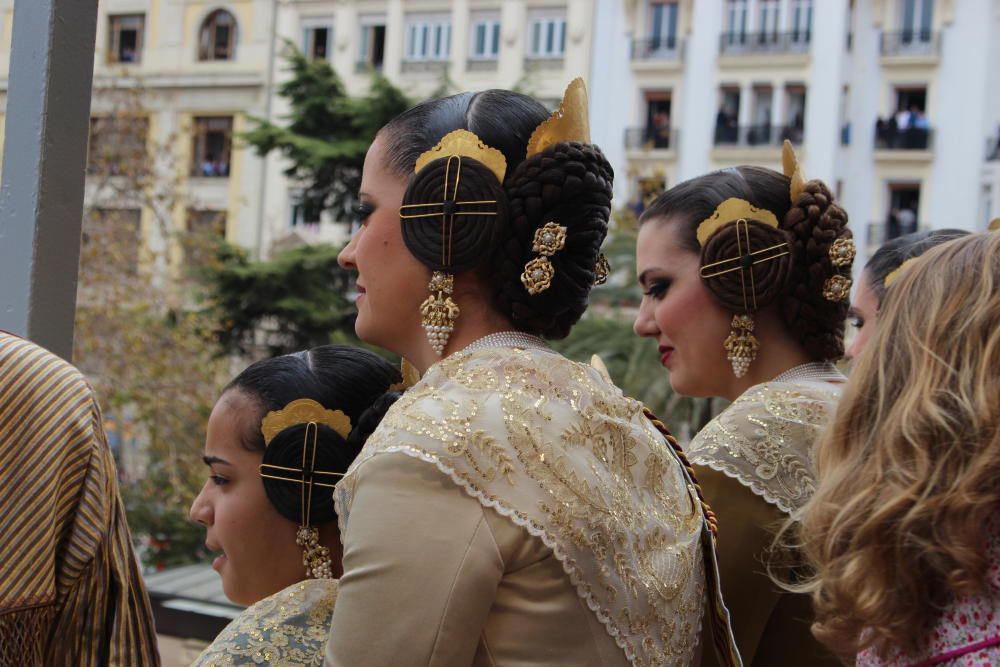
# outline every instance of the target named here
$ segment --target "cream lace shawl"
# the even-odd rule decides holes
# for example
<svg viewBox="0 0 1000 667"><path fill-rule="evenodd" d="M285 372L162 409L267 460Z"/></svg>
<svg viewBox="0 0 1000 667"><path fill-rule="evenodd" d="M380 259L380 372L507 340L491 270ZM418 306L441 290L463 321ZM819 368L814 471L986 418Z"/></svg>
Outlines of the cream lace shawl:
<svg viewBox="0 0 1000 667"><path fill-rule="evenodd" d="M299 582L250 606L232 621L192 664L192 667L215 667L264 664L285 667L319 666L323 664L325 648L337 593L337 581L328 579L312 579Z"/></svg>
<svg viewBox="0 0 1000 667"><path fill-rule="evenodd" d="M735 479L769 502L788 514L801 507L816 489L812 451L817 439L834 414L843 385L817 381L764 382L750 388L699 432L692 441L687 451L690 463L710 467Z"/></svg>
<svg viewBox="0 0 1000 667"><path fill-rule="evenodd" d="M703 516L694 490L673 451L643 415L640 403L627 398L592 367L572 362L547 349L487 348L455 354L434 365L389 411L334 492L341 529L346 535L357 478L354 472L370 458L386 452L400 452L432 464L473 497L525 529L553 550L579 593L635 665L689 665L697 644L705 598L705 567L702 548Z"/></svg>

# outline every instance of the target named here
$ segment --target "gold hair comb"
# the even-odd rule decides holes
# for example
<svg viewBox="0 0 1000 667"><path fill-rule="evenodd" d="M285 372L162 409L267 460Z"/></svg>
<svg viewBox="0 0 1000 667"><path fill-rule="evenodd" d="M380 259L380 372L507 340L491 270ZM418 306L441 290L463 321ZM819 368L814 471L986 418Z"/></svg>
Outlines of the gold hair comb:
<svg viewBox="0 0 1000 667"><path fill-rule="evenodd" d="M777 229L779 225L776 216L768 210L755 207L747 201L739 198L728 198L718 206L710 217L700 222L695 233L700 246L704 246L707 241L718 229L727 224L742 219L753 220Z"/></svg>
<svg viewBox="0 0 1000 667"><path fill-rule="evenodd" d="M883 286L887 288L897 279L905 268L912 265L920 256L908 258L904 261L894 270L887 274L883 282Z"/></svg>
<svg viewBox="0 0 1000 667"><path fill-rule="evenodd" d="M261 431L265 441L265 445L269 445L277 434L289 427L302 424L324 424L346 439L350 433L352 427L350 418L340 410L328 410L312 399L303 398L292 401L281 410L269 412L262 421Z"/></svg>
<svg viewBox="0 0 1000 667"><path fill-rule="evenodd" d="M588 100L586 85L583 79L578 77L568 85L558 110L534 130L528 142L526 156L530 157L557 143L571 141L590 143Z"/></svg>
<svg viewBox="0 0 1000 667"><path fill-rule="evenodd" d="M793 204L805 188L805 181L800 164L790 141L786 139L783 143L782 154L783 174L791 179L790 190L790 198Z"/></svg>
<svg viewBox="0 0 1000 667"><path fill-rule="evenodd" d="M442 138L437 145L421 154L416 161L415 173L431 162L440 158L456 156L472 158L483 164L495 174L499 182L503 182L507 167L506 160L502 152L485 144L473 133L463 129L459 129L449 133Z"/></svg>

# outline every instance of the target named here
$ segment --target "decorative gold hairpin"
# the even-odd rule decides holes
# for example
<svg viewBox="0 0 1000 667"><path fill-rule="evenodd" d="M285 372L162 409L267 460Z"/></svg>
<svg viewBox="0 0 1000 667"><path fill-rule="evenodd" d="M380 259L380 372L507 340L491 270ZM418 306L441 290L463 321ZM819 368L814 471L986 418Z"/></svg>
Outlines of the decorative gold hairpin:
<svg viewBox="0 0 1000 667"><path fill-rule="evenodd" d="M551 221L535 231L532 250L540 255L526 263L521 278L522 283L530 295L536 295L550 288L551 282L555 275L555 269L548 258L565 247L568 228Z"/></svg>
<svg viewBox="0 0 1000 667"><path fill-rule="evenodd" d="M856 247L852 239L844 237L836 239L829 249L828 254L832 264L839 268L851 265L856 255Z"/></svg>
<svg viewBox="0 0 1000 667"><path fill-rule="evenodd" d="M777 218L771 211L753 206L750 202L739 198L730 198L725 200L718 206L710 217L700 222L696 230L696 235L699 245L703 246L716 231L727 224L742 219L756 221L776 229L780 227Z"/></svg>
<svg viewBox="0 0 1000 667"><path fill-rule="evenodd" d="M319 424L323 424L331 428L343 438L347 438L351 430L351 419L340 410L328 410L314 400L304 398L292 401L281 410L269 412L262 421L261 430L265 440L265 446L269 446L275 436L287 428L302 424L306 426L303 438L301 463L299 468L262 463L259 467L261 477L300 485L301 522L296 534L296 542L303 550L303 562L307 577L327 579L332 578L332 563L329 549L320 543L318 527L311 525L311 502L314 487L335 488L337 478L343 477L343 473L315 470L318 447Z"/></svg>
<svg viewBox="0 0 1000 667"><path fill-rule="evenodd" d="M783 143L782 154L783 174L791 179L790 190L790 198L793 204L797 200L799 195L804 191L806 182L802 172L801 165L790 141L786 139Z"/></svg>
<svg viewBox="0 0 1000 667"><path fill-rule="evenodd" d="M590 143L588 100L586 85L583 79L579 77L570 82L561 101L559 109L534 130L527 145L526 157L530 157L557 143L572 141L584 143Z"/></svg>
<svg viewBox="0 0 1000 667"><path fill-rule="evenodd" d="M610 276L611 272L611 267L608 259L603 253L599 253L597 261L594 269L595 275L594 285L600 285L606 283Z"/></svg>
<svg viewBox="0 0 1000 667"><path fill-rule="evenodd" d="M404 391L415 385L421 379L419 371L404 357L400 364L400 370L402 378L401 382L390 385L388 391L392 392L397 391Z"/></svg>
<svg viewBox="0 0 1000 667"><path fill-rule="evenodd" d="M445 157L459 157L463 156L477 160L495 174L499 182L503 183L507 167L505 155L500 151L487 145L475 134L467 130L459 129L451 132L444 136L434 147L423 153L418 157L415 167L415 174L432 161Z"/></svg>
<svg viewBox="0 0 1000 667"><path fill-rule="evenodd" d="M850 278L839 274L835 274L827 279L824 283L823 291L823 295L826 300L834 302L845 301L849 298L852 281Z"/></svg>
<svg viewBox="0 0 1000 667"><path fill-rule="evenodd" d="M737 238L737 252L735 256L704 265L700 269L700 275L704 280L739 271L744 311L733 315L730 334L723 343L735 377L742 378L755 358L760 345L753 333L754 323L752 315L758 308L753 267L791 253L787 241L754 251L750 241L749 220L777 229L779 225L776 216L768 210L755 207L747 201L739 198L729 198L721 203L710 217L700 223L696 231L698 242L702 247L722 227L735 221Z"/></svg>
<svg viewBox="0 0 1000 667"><path fill-rule="evenodd" d="M269 412L262 421L261 431L265 441L265 446L269 445L275 436L285 429L295 425L312 423L323 424L329 427L346 439L350 433L352 427L350 418L340 410L328 410L312 399L302 398L293 401L286 405L283 409Z"/></svg>
<svg viewBox="0 0 1000 667"><path fill-rule="evenodd" d="M988 231L1000 231L1000 217L991 220L987 227Z"/></svg>
<svg viewBox="0 0 1000 667"><path fill-rule="evenodd" d="M911 266L920 257L918 256L909 258L904 261L895 269L887 274L883 282L883 286L886 288L899 277L902 271L907 267Z"/></svg>

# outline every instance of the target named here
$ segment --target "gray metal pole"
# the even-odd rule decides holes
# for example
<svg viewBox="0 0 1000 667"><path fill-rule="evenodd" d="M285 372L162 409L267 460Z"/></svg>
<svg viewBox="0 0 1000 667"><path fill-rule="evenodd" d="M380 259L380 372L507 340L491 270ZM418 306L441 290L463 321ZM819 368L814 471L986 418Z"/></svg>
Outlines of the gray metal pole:
<svg viewBox="0 0 1000 667"><path fill-rule="evenodd" d="M16 0L14 10L2 178L0 186L0 328L25 336L65 358L71 359L81 232L98 5L96 0Z"/></svg>

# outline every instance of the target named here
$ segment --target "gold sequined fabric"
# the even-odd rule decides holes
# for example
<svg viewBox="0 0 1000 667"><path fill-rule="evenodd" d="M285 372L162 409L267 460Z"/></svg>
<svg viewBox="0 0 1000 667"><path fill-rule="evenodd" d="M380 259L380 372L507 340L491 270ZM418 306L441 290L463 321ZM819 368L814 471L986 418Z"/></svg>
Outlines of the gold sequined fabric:
<svg viewBox="0 0 1000 667"><path fill-rule="evenodd" d="M133 549L119 493L114 461L104 433L101 413L89 384L74 367L40 347L6 332L0 332L0 665L47 665L86 666L159 664L152 614Z"/></svg>
<svg viewBox="0 0 1000 667"><path fill-rule="evenodd" d="M697 496L673 450L645 417L640 403L627 398L592 367L572 362L549 350L488 347L455 354L438 363L392 407L334 492L342 534L346 535L360 466L380 454L399 452L430 463L469 494L536 537L552 550L572 584L633 665L689 665L694 655L706 598L702 537L706 528Z"/></svg>
<svg viewBox="0 0 1000 667"><path fill-rule="evenodd" d="M843 385L816 381L764 382L750 388L696 435L688 450L689 460L694 464L709 467L737 480L758 495L788 514L801 507L814 491L816 482L812 454L816 440L833 416Z"/></svg>
<svg viewBox="0 0 1000 667"><path fill-rule="evenodd" d="M237 665L272 665L276 667L293 667L318 666L323 664L325 646L338 590L337 581L330 579L309 579L292 585L250 606L232 621L192 664L192 667L221 667Z"/></svg>

